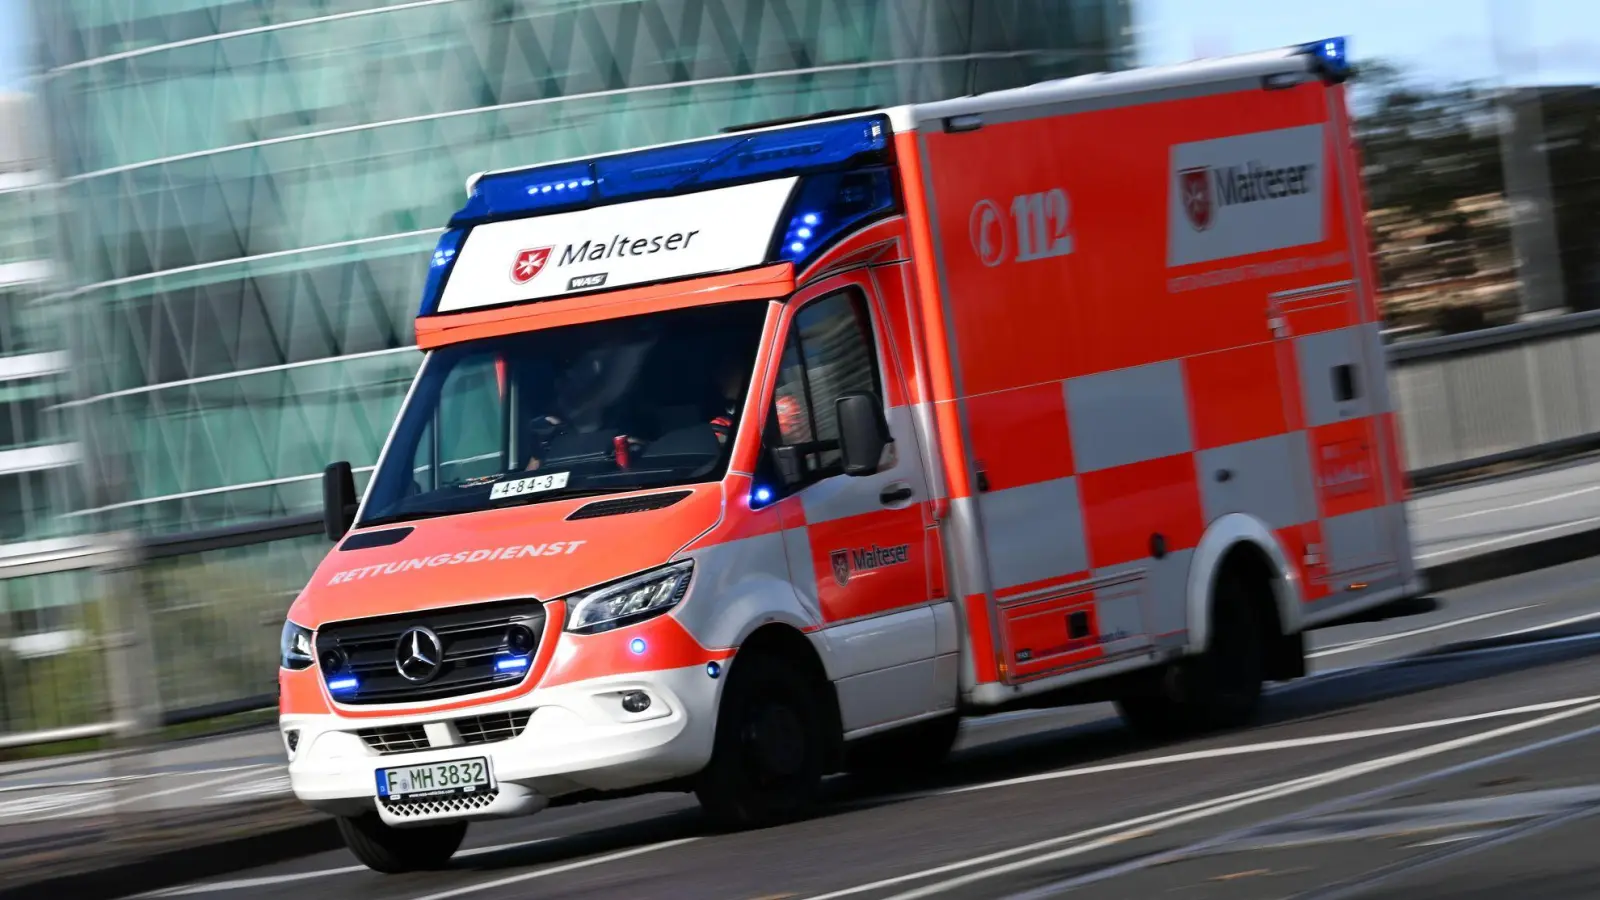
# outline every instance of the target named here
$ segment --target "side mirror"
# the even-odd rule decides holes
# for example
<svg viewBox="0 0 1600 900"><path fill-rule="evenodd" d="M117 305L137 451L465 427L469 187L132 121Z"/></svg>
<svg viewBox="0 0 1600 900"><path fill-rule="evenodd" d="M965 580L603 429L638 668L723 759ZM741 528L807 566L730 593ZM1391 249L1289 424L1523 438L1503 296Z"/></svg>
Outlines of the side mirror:
<svg viewBox="0 0 1600 900"><path fill-rule="evenodd" d="M884 450L892 438L878 397L868 393L852 393L840 397L835 404L841 456L845 474L851 476L865 476L878 473Z"/></svg>
<svg viewBox="0 0 1600 900"><path fill-rule="evenodd" d="M349 531L353 524L358 505L351 464L345 460L330 465L325 468L322 481L323 497L323 521L325 533L330 541L337 542Z"/></svg>

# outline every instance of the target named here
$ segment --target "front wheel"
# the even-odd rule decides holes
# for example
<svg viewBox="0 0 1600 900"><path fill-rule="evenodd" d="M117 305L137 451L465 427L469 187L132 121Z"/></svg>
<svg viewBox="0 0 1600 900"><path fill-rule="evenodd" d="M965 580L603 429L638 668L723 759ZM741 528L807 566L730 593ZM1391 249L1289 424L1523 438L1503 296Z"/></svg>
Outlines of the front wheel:
<svg viewBox="0 0 1600 900"><path fill-rule="evenodd" d="M760 827L797 818L809 811L817 801L830 747L827 737L821 684L803 667L773 656L758 655L733 662L719 712L711 761L701 776L695 792L703 808L718 826L736 829Z"/></svg>
<svg viewBox="0 0 1600 900"><path fill-rule="evenodd" d="M408 828L395 828L384 823L374 813L357 817L338 817L337 824L341 835L350 851L361 863L378 872L389 874L438 869L443 867L460 847L468 827L465 821L452 822Z"/></svg>

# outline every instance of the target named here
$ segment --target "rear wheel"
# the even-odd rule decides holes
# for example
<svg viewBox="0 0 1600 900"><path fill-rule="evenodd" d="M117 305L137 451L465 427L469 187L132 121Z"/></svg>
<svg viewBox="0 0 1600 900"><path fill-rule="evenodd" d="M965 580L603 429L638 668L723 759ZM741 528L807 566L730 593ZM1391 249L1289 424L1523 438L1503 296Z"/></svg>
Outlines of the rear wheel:
<svg viewBox="0 0 1600 900"><path fill-rule="evenodd" d="M871 777L877 780L897 780L924 775L944 762L958 737L960 715L952 713L938 718L927 720L854 742L847 748L846 767L853 774Z"/></svg>
<svg viewBox="0 0 1600 900"><path fill-rule="evenodd" d="M1191 733L1240 727L1252 720L1259 706L1265 675L1265 631L1247 584L1230 572L1219 582L1208 649L1198 656L1172 664L1140 682L1136 688L1117 701L1118 710L1128 727L1149 738L1164 739Z"/></svg>
<svg viewBox="0 0 1600 900"><path fill-rule="evenodd" d="M832 744L826 731L828 722L822 692L826 685L807 667L781 656L759 654L736 660L730 668L719 712L712 757L695 790L701 805L719 827L739 829L765 826L797 818L810 811L816 802Z"/></svg>
<svg viewBox="0 0 1600 900"><path fill-rule="evenodd" d="M460 847L468 827L465 821L453 822L397 829L384 823L374 813L358 817L338 817L337 822L340 833L350 851L363 864L380 873L393 874L442 868Z"/></svg>

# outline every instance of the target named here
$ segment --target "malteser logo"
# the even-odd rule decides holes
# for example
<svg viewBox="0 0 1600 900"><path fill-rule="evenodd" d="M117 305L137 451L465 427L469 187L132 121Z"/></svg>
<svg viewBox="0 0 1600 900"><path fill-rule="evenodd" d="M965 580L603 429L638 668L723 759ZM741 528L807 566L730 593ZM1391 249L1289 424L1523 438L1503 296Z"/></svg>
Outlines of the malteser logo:
<svg viewBox="0 0 1600 900"><path fill-rule="evenodd" d="M1326 153L1323 125L1310 125L1173 145L1169 165L1169 266L1184 266L1317 243L1324 240L1324 173Z"/></svg>
<svg viewBox="0 0 1600 900"><path fill-rule="evenodd" d="M539 274L546 266L554 247L546 247L524 249L518 253L511 268L510 277L515 284L521 285L526 284Z"/></svg>
<svg viewBox="0 0 1600 900"><path fill-rule="evenodd" d="M700 233L697 229L639 237L619 233L606 238L593 238L556 247L544 247L522 250L516 257L511 272L512 281L519 285L526 284L546 268L564 269L576 266L590 268L589 264L606 262L626 264L630 260L661 254L670 254L688 250ZM566 291L591 290L606 286L610 272L592 272L568 277Z"/></svg>
<svg viewBox="0 0 1600 900"><path fill-rule="evenodd" d="M1184 210L1192 226L1199 231L1204 231L1211 226L1213 219L1213 207L1210 187L1211 183L1209 166L1183 170L1179 174L1179 185Z"/></svg>
<svg viewBox="0 0 1600 900"><path fill-rule="evenodd" d="M1312 162L1274 167L1252 160L1241 165L1205 166L1181 170L1178 175L1183 207L1191 225L1198 231L1209 229L1215 219L1214 211L1218 208L1282 199L1304 195L1312 190L1316 166Z"/></svg>
<svg viewBox="0 0 1600 900"><path fill-rule="evenodd" d="M846 586L854 574L873 571L884 567L903 564L909 561L909 544L904 544L883 548L875 544L867 548L859 548L835 550L830 553L830 562L836 583L841 587Z"/></svg>

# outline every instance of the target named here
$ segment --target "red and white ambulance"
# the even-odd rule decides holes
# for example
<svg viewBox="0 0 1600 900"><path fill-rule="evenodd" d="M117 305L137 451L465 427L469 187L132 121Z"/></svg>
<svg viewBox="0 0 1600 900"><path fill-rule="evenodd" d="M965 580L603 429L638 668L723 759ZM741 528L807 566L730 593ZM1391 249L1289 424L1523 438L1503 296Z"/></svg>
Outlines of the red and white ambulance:
<svg viewBox="0 0 1600 900"><path fill-rule="evenodd" d="M961 99L732 131L709 139L476 176L433 256L415 332L425 358L359 504L348 463L331 466L324 482L332 550L291 608L282 639L281 722L295 794L335 816L359 859L386 872L446 861L472 819L528 814L553 802L637 790L692 789L716 818L748 826L803 811L828 772L911 770L948 752L960 717L1021 705L1113 698L1130 725L1157 732L1245 723L1265 682L1304 675L1304 632L1419 593L1349 116L1342 40L1233 58L1064 80Z"/></svg>

